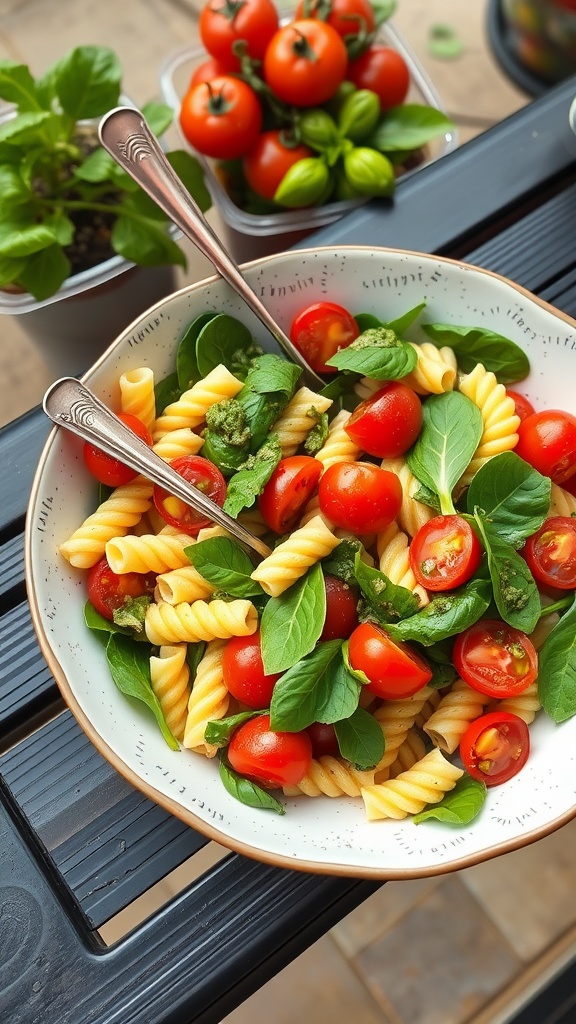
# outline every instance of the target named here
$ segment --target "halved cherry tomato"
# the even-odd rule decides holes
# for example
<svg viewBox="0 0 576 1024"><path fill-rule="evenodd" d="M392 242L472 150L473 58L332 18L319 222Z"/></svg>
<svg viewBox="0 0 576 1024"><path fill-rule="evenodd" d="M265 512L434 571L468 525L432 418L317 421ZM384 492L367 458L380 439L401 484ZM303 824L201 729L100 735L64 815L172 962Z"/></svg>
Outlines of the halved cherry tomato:
<svg viewBox="0 0 576 1024"><path fill-rule="evenodd" d="M278 13L272 0L208 0L201 11L198 25L201 41L210 55L225 63L230 70L239 70L241 64L233 51L233 44L239 40L245 40L248 56L259 60L263 58L267 45L277 30L279 22Z"/></svg>
<svg viewBox="0 0 576 1024"><path fill-rule="evenodd" d="M535 579L542 584L563 590L576 589L576 518L561 516L555 516L546 520L538 531L528 539L522 552Z"/></svg>
<svg viewBox="0 0 576 1024"><path fill-rule="evenodd" d="M265 675L262 659L260 635L259 631L250 636L234 637L229 640L224 649L222 660L222 669L225 686L230 693L249 708L261 710L269 707L275 682L280 678L280 674Z"/></svg>
<svg viewBox="0 0 576 1024"><path fill-rule="evenodd" d="M297 786L309 770L312 758L312 745L309 735L305 732L275 732L270 729L270 716L260 715L246 722L234 732L227 749L228 758L233 769L240 774L275 789L284 785Z"/></svg>
<svg viewBox="0 0 576 1024"><path fill-rule="evenodd" d="M396 518L402 503L402 489L399 479L395 474L368 463L335 463L327 468L321 478L318 487L319 506L322 512L337 526L360 535L378 532L385 529Z"/></svg>
<svg viewBox="0 0 576 1024"><path fill-rule="evenodd" d="M226 496L226 481L219 469L207 459L200 456L186 455L173 460L168 464L186 480L222 507ZM159 514L167 523L192 536L196 536L202 528L210 523L209 519L158 485L154 485L153 496L154 503Z"/></svg>
<svg viewBox="0 0 576 1024"><path fill-rule="evenodd" d="M410 73L404 58L394 49L380 45L371 45L360 56L350 62L346 75L347 80L352 81L358 89L367 89L376 93L379 97L381 109L384 111L403 103L406 97L410 84Z"/></svg>
<svg viewBox="0 0 576 1024"><path fill-rule="evenodd" d="M266 83L283 102L301 107L318 106L333 96L344 79L348 62L346 47L341 37L328 23L315 19L302 19L288 23L279 29L270 41L263 58L263 76Z"/></svg>
<svg viewBox="0 0 576 1024"><path fill-rule="evenodd" d="M506 391L507 396L513 399L515 406L515 413L520 419L522 421L535 412L534 408L528 399L521 394L513 390L507 388Z"/></svg>
<svg viewBox="0 0 576 1024"><path fill-rule="evenodd" d="M83 459L88 470L100 483L112 487L118 487L131 481L137 476L137 472L124 464L120 460L109 455L91 443L85 442L83 448ZM119 413L117 417L150 447L152 444L152 436L142 421L130 414Z"/></svg>
<svg viewBox="0 0 576 1024"><path fill-rule="evenodd" d="M328 574L324 578L326 597L326 614L323 629L319 640L323 641L348 638L358 624L358 614L357 610L358 596L357 592L342 580Z"/></svg>
<svg viewBox="0 0 576 1024"><path fill-rule="evenodd" d="M182 102L179 118L183 133L188 141L198 152L214 158L230 160L242 157L248 152L258 137L262 122L262 110L255 91L241 79L230 76L221 76L209 82L202 82L189 88Z"/></svg>
<svg viewBox="0 0 576 1024"><path fill-rule="evenodd" d="M339 753L339 747L334 726L317 722L312 724L305 730L311 740L313 757L317 759L324 756L329 756L336 757Z"/></svg>
<svg viewBox="0 0 576 1024"><path fill-rule="evenodd" d="M281 182L290 168L300 160L312 156L313 152L309 147L302 144L291 146L286 145L284 141L284 133L277 128L260 133L254 144L244 157L242 167L244 175L249 186L256 193L264 198L272 200Z"/></svg>
<svg viewBox="0 0 576 1024"><path fill-rule="evenodd" d="M108 620L113 621L113 612L124 605L127 598L136 598L152 594L155 586L156 580L155 574L143 574L132 572L117 574L110 569L107 559L104 557L89 570L87 581L88 599L97 611Z"/></svg>
<svg viewBox="0 0 576 1024"><path fill-rule="evenodd" d="M513 696L524 691L536 679L538 668L538 657L531 640L522 632L499 620L481 620L467 629L456 639L452 654L454 664L461 678L474 689L490 697L499 698Z"/></svg>
<svg viewBox="0 0 576 1024"><path fill-rule="evenodd" d="M295 19L319 17L334 28L343 39L349 36L357 36L360 32L369 33L374 32L375 22L374 10L369 0L329 0L329 4L323 0L301 0L296 8Z"/></svg>
<svg viewBox="0 0 576 1024"><path fill-rule="evenodd" d="M471 578L480 564L482 556L482 546L470 524L459 515L439 515L431 519L418 530L411 543L409 551L411 568L419 584L430 591L443 591L457 587Z"/></svg>
<svg viewBox="0 0 576 1024"><path fill-rule="evenodd" d="M406 452L412 445L420 433L422 422L422 405L416 393L406 385L397 381L390 381L373 395L357 406L345 426L346 432L363 451L380 458L394 458Z"/></svg>
<svg viewBox="0 0 576 1024"><path fill-rule="evenodd" d="M432 672L423 658L407 644L401 641L396 642L379 626L367 622L359 625L349 639L349 660L351 667L364 673L370 681L367 690L382 698L395 700L411 696L424 686L432 677Z"/></svg>
<svg viewBox="0 0 576 1024"><path fill-rule="evenodd" d="M337 373L337 367L327 366L327 361L341 349L346 347L359 336L360 331L352 315L344 307L328 301L315 303L300 311L294 319L290 331L290 338L312 367L319 373Z"/></svg>
<svg viewBox="0 0 576 1024"><path fill-rule="evenodd" d="M507 781L519 772L526 762L530 751L530 740L528 725L517 715L502 711L495 711L482 716L475 720L469 725L460 742L460 755L466 769L471 776L489 786L498 785Z"/></svg>
<svg viewBox="0 0 576 1024"><path fill-rule="evenodd" d="M518 442L514 452L545 476L549 476L555 482L561 484L576 472L576 417L562 410L545 410L529 416L520 423L518 430Z"/></svg>
<svg viewBox="0 0 576 1024"><path fill-rule="evenodd" d="M259 497L259 511L267 526L279 535L289 531L296 521L317 484L322 470L322 463L313 457L296 455L281 459Z"/></svg>

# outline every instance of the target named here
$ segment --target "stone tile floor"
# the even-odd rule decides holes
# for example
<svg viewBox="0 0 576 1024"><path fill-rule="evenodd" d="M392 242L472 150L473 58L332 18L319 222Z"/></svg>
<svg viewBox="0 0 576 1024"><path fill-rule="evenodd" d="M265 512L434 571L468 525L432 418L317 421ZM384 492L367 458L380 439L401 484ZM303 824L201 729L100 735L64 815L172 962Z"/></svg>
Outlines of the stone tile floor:
<svg viewBox="0 0 576 1024"><path fill-rule="evenodd" d="M576 859L573 855L576 827L576 821L535 845L452 875L387 884L226 1019L226 1024L262 1021L289 1024L302 1019L321 1024L343 1024L353 1019L358 1024L505 1024L514 1009L571 955L576 944ZM158 94L158 69L168 53L196 43L199 0L125 0L120 4L112 0L75 0L65 5L56 0L0 0L0 57L26 61L38 73L75 44L108 44L116 50L125 70L126 93L143 101ZM462 143L530 100L501 73L490 52L485 29L487 0L470 4L459 0L399 0L394 23L429 74L457 126ZM17 317L0 320L0 426L37 404L53 376L49 363L30 341ZM149 894L102 930L106 941L112 941L177 893L191 878L227 852L212 842L201 855L171 874ZM432 58L428 50L429 29L439 22L454 28L463 44L462 56L451 61ZM207 262L186 244L190 264L180 283L201 279L212 271ZM210 216L219 231L218 217Z"/></svg>

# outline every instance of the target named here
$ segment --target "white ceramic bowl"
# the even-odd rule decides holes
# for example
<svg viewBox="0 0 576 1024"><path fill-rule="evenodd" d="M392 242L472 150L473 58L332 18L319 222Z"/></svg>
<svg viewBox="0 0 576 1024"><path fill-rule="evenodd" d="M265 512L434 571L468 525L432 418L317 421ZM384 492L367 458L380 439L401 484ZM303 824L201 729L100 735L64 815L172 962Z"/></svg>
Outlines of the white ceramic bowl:
<svg viewBox="0 0 576 1024"><path fill-rule="evenodd" d="M512 781L491 790L479 817L465 828L407 820L366 822L361 800L318 798L288 799L285 816L252 809L234 800L223 788L214 762L184 751L170 751L150 714L117 692L108 672L103 649L84 626L85 574L70 568L56 549L95 507L95 487L83 467L79 441L63 429L51 433L39 465L30 502L26 542L27 580L34 623L42 649L68 704L95 745L127 779L153 799L203 833L240 852L278 865L311 871L381 878L418 877L460 868L527 844L566 823L575 815L576 718L557 726L542 713L531 727L532 752L527 764ZM247 279L286 329L300 308L319 299L335 300L354 312L370 312L390 321L425 299L427 320L487 326L524 346L533 367L520 389L539 407L573 407L572 355L576 342L576 323L520 288L492 273L455 262L415 253L357 247L324 248L282 253L246 266ZM260 324L220 278L214 278L183 289L157 304L122 334L83 379L107 403L117 408L119 373L130 368L150 364L159 379L173 370L177 343L188 323L202 311L226 311L243 320L264 345L268 341ZM413 340L423 339L416 327L410 333Z"/></svg>

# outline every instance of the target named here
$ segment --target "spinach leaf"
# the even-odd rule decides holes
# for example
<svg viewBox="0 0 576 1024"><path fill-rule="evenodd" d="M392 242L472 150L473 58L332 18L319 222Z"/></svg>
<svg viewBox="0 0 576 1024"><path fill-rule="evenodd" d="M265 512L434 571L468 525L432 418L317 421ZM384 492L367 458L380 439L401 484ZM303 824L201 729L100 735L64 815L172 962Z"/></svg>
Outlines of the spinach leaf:
<svg viewBox="0 0 576 1024"><path fill-rule="evenodd" d="M218 720L212 720L208 722L204 734L204 738L206 742L219 748L225 747L228 743L232 735L242 724L261 713L260 711L246 711Z"/></svg>
<svg viewBox="0 0 576 1024"><path fill-rule="evenodd" d="M413 495L413 499L434 509L439 513L441 512L440 501L437 495L424 485L421 482Z"/></svg>
<svg viewBox="0 0 576 1024"><path fill-rule="evenodd" d="M183 392L187 390L195 383L201 379L202 375L199 369L196 354L196 346L198 337L203 328L216 316L216 312L206 312L196 317L188 327L180 341L178 346L176 360L177 376L180 389Z"/></svg>
<svg viewBox="0 0 576 1024"><path fill-rule="evenodd" d="M243 409L250 432L250 442L249 449L251 453L257 452L266 440L271 428L286 405L288 401L287 395L281 392L262 394L254 391L246 385L238 395L236 401Z"/></svg>
<svg viewBox="0 0 576 1024"><path fill-rule="evenodd" d="M106 649L106 657L113 680L120 691L143 702L153 713L165 740L172 750L179 750L179 744L167 726L160 703L152 688L150 673L150 657L148 645L144 645L118 633L114 633L110 637Z"/></svg>
<svg viewBox="0 0 576 1024"><path fill-rule="evenodd" d="M501 384L509 384L524 379L531 370L527 355L516 343L493 331L480 327L456 326L430 323L422 325L425 332L437 347L448 346L455 351L460 369L467 373L471 372L477 363L482 363L486 370L493 372Z"/></svg>
<svg viewBox="0 0 576 1024"><path fill-rule="evenodd" d="M425 307L426 303L422 302L391 322L384 322L374 315L369 313L362 313L358 314L354 317L361 333L371 328L378 328L383 327L393 331L400 338L417 318Z"/></svg>
<svg viewBox="0 0 576 1024"><path fill-rule="evenodd" d="M88 600L84 606L84 620L89 629L96 634L111 634L120 633L124 635L132 637L133 634L131 629L118 625L113 621L107 619L99 613ZM105 636L104 643L108 643L108 636Z"/></svg>
<svg viewBox="0 0 576 1024"><path fill-rule="evenodd" d="M242 322L227 314L220 313L210 317L201 327L197 335L196 346L196 359L200 379L205 376L219 364L223 364L233 373L242 354L248 352L254 346L254 340L249 330Z"/></svg>
<svg viewBox="0 0 576 1024"><path fill-rule="evenodd" d="M567 611L549 634L539 653L538 689L540 702L545 711L555 722L560 723L576 714L576 596L571 608Z"/></svg>
<svg viewBox="0 0 576 1024"><path fill-rule="evenodd" d="M415 614L419 608L419 602L415 595L408 589L395 584L382 572L365 564L361 559L360 553L356 553L354 571L356 580L376 620L381 624L394 622Z"/></svg>
<svg viewBox="0 0 576 1024"><path fill-rule="evenodd" d="M482 576L477 576L462 587L452 592L434 597L429 604L414 615L397 623L388 625L387 630L393 639L417 641L426 647L459 633L480 619L489 606L492 595L492 589L490 581Z"/></svg>
<svg viewBox="0 0 576 1024"><path fill-rule="evenodd" d="M341 755L359 770L368 770L376 766L382 758L385 748L385 739L384 734L377 721L373 716L363 709L358 707L350 716L334 723L335 730Z"/></svg>
<svg viewBox="0 0 576 1024"><path fill-rule="evenodd" d="M346 539L341 541L333 551L323 559L321 563L325 575L331 575L336 577L346 583L351 584L356 583L355 567L356 561L356 555L363 551L363 547L361 541L357 539L350 540Z"/></svg>
<svg viewBox="0 0 576 1024"><path fill-rule="evenodd" d="M480 440L483 430L483 421L481 412L471 400L459 392L449 392L432 396L423 404L423 426L419 438L407 456L408 465L414 474L425 486L439 496L442 514L454 514L452 490L469 464Z"/></svg>
<svg viewBox="0 0 576 1024"><path fill-rule="evenodd" d="M327 365L336 367L341 370L353 371L377 380L389 380L398 379L407 375L414 369L417 363L417 354L411 346L397 337L394 331L383 328L369 328L347 347L340 350L327 361Z"/></svg>
<svg viewBox="0 0 576 1024"><path fill-rule="evenodd" d="M189 546L185 550L186 555L202 577L219 590L232 597L247 598L262 594L261 585L249 577L255 569L249 557L239 544L227 537L214 537Z"/></svg>
<svg viewBox="0 0 576 1024"><path fill-rule="evenodd" d="M461 825L468 824L477 817L485 801L487 794L487 787L482 781L473 779L470 775L464 775L458 781L453 789L445 795L438 804L426 808L421 812L414 815L412 820L416 824L431 819L436 819L447 824Z"/></svg>
<svg viewBox="0 0 576 1024"><path fill-rule="evenodd" d="M253 360L252 365L246 378L246 386L259 394L266 394L280 392L291 398L302 371L300 367L279 356L269 353L264 353Z"/></svg>
<svg viewBox="0 0 576 1024"><path fill-rule="evenodd" d="M501 538L476 509L475 520L483 541L487 555L495 602L501 618L510 625L528 634L532 632L540 618L541 606L538 589L526 562L509 543Z"/></svg>
<svg viewBox="0 0 576 1024"><path fill-rule="evenodd" d="M221 757L219 767L219 772L221 780L228 793L240 802L248 806L268 810L272 810L281 815L285 814L285 808L271 793L235 772L229 765L225 759Z"/></svg>
<svg viewBox="0 0 576 1024"><path fill-rule="evenodd" d="M289 669L275 684L270 709L271 729L281 731L299 732L315 722L331 723L351 714L357 707L361 685L343 666L341 652L342 640L333 640L319 644L310 655Z"/></svg>
<svg viewBox="0 0 576 1024"><path fill-rule="evenodd" d="M547 517L550 504L551 480L546 478L512 451L497 455L484 464L473 477L467 492L467 508L472 515L477 507L493 530L497 532L500 538L516 548L520 547L528 537L537 531Z"/></svg>
<svg viewBox="0 0 576 1024"><path fill-rule="evenodd" d="M235 518L243 508L252 506L271 476L283 455L277 434L271 434L255 455L250 457L241 469L231 477L228 485L226 498L223 506L225 511Z"/></svg>
<svg viewBox="0 0 576 1024"><path fill-rule="evenodd" d="M173 373L164 378L157 383L154 389L155 399L156 415L158 416L163 413L167 406L173 403L180 397L182 390L180 387L177 374Z"/></svg>
<svg viewBox="0 0 576 1024"><path fill-rule="evenodd" d="M192 680L195 678L199 664L204 656L207 646L205 641L200 641L196 642L191 642L187 644L186 661L190 672L190 676Z"/></svg>
<svg viewBox="0 0 576 1024"><path fill-rule="evenodd" d="M269 599L262 614L261 625L261 650L265 674L271 674L281 672L293 666L312 651L322 631L326 613L326 593L321 565L316 562L305 575L278 597Z"/></svg>

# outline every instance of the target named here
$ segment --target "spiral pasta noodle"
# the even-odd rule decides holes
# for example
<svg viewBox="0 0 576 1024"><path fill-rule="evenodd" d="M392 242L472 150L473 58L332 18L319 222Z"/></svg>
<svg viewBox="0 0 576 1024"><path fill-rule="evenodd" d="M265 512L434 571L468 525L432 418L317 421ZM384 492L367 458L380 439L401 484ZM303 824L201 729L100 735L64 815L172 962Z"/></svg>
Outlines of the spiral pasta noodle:
<svg viewBox="0 0 576 1024"><path fill-rule="evenodd" d="M374 820L385 818L401 819L410 814L417 814L429 804L438 803L446 793L452 790L464 772L445 758L441 751L435 748L410 768L395 778L372 786L363 788L361 792L368 820Z"/></svg>
<svg viewBox="0 0 576 1024"><path fill-rule="evenodd" d="M180 642L208 641L217 638L226 638L251 635L256 631L258 622L256 610L251 602L245 599L236 599L229 602L218 599L207 602L200 600L191 603L183 602L177 605L171 605L164 602L150 604L146 612L145 629L148 640L158 646Z"/></svg>
<svg viewBox="0 0 576 1024"><path fill-rule="evenodd" d="M339 541L318 516L309 521L306 525L296 530L284 541L279 544L257 567L251 574L251 578L259 582L263 589L269 596L277 597L303 575L309 567L327 555L338 545Z"/></svg>
<svg viewBox="0 0 576 1024"><path fill-rule="evenodd" d="M377 538L377 548L379 559L379 568L394 584L404 587L409 590L418 598L421 608L429 603L429 597L425 589L418 584L410 565L409 550L409 539L394 520Z"/></svg>
<svg viewBox="0 0 576 1024"><path fill-rule="evenodd" d="M167 726L177 740L183 741L190 690L189 680L190 674L186 659L187 648L186 644L160 646L159 655L150 657L150 668L152 689L159 701Z"/></svg>
<svg viewBox="0 0 576 1024"><path fill-rule="evenodd" d="M308 435L317 422L317 415L326 412L332 404L332 400L322 395L315 393L304 385L295 394L289 402L272 428L277 435L280 443L283 458L294 455L299 447L306 439Z"/></svg>
<svg viewBox="0 0 576 1024"><path fill-rule="evenodd" d="M396 760L399 750L413 727L417 716L433 691L431 687L425 686L412 696L399 700L387 700L374 711L374 716L383 732L385 743L385 752L376 767L376 773L388 767Z"/></svg>
<svg viewBox="0 0 576 1024"><path fill-rule="evenodd" d="M323 472L334 464L342 462L353 462L358 460L363 450L350 438L345 429L345 426L349 419L351 414L345 410L341 410L334 418L330 425L328 435L324 444L314 457L322 463Z"/></svg>
<svg viewBox="0 0 576 1024"><path fill-rule="evenodd" d="M154 374L150 367L139 367L121 374L119 380L121 412L136 416L145 426L152 433L156 416L154 385Z"/></svg>
<svg viewBox="0 0 576 1024"><path fill-rule="evenodd" d="M576 497L571 494L559 485L552 481L551 490L551 499L547 517L564 516L569 517L576 514Z"/></svg>
<svg viewBox="0 0 576 1024"><path fill-rule="evenodd" d="M355 768L342 758L325 755L318 759L314 759L308 772L297 786L283 786L283 793L288 796L305 795L311 797L323 795L333 798L345 796L354 797L360 796L361 787L372 784L374 777L374 771L361 771Z"/></svg>
<svg viewBox="0 0 576 1024"><path fill-rule="evenodd" d="M397 521L401 529L411 537L415 536L419 529L437 514L435 510L415 499L414 495L420 487L420 483L410 469L404 456L382 460L381 468L393 473L399 478L402 488L402 504L397 517Z"/></svg>
<svg viewBox="0 0 576 1024"><path fill-rule="evenodd" d="M177 401L168 405L162 414L157 418L153 436L155 441L159 440L163 435L174 430L199 426L205 419L206 413L211 406L228 398L234 398L244 386L224 365L220 364L205 377L183 393Z"/></svg>
<svg viewBox="0 0 576 1024"><path fill-rule="evenodd" d="M517 715L520 718L528 725L534 720L541 706L538 694L538 683L534 682L520 693L501 700L495 701L489 706L488 710L493 711L503 711Z"/></svg>
<svg viewBox="0 0 576 1024"><path fill-rule="evenodd" d="M435 746L446 753L453 753L456 749L469 724L483 713L483 709L490 699L472 688L461 679L457 679L453 684L450 690L441 700L436 710L430 717L423 728L425 733L429 736Z"/></svg>
<svg viewBox="0 0 576 1024"><path fill-rule="evenodd" d="M195 433L188 427L173 430L162 436L153 446L153 451L167 462L188 455L198 454L204 443L203 437Z"/></svg>
<svg viewBox="0 0 576 1024"><path fill-rule="evenodd" d="M119 574L131 572L146 573L153 572L157 574L190 565L184 550L190 546L192 538L185 534L171 534L162 532L159 534L151 534L138 536L128 535L113 538L106 543L105 554L109 565L113 572Z"/></svg>
<svg viewBox="0 0 576 1024"><path fill-rule="evenodd" d="M156 581L155 598L157 603L164 602L173 605L184 603L190 603L208 598L214 591L214 587L200 575L193 565L187 564L159 574Z"/></svg>
<svg viewBox="0 0 576 1024"><path fill-rule="evenodd" d="M396 758L382 774L387 771L388 778L395 778L412 767L426 755L426 745L422 737L415 729L411 729L408 733L403 743L398 749ZM377 777L375 781L387 781L383 778Z"/></svg>
<svg viewBox="0 0 576 1024"><path fill-rule="evenodd" d="M457 363L453 350L447 346L439 349L432 342L425 342L418 344L409 343L418 356L417 365L412 372L401 380L419 395L438 394L453 390L457 376Z"/></svg>
<svg viewBox="0 0 576 1024"><path fill-rule="evenodd" d="M136 525L144 513L148 511L151 503L152 485L141 477L115 489L111 496L103 502L59 548L60 553L75 567L85 569L90 568L103 557L107 542L116 537L126 535L130 529Z"/></svg>
<svg viewBox="0 0 576 1024"><path fill-rule="evenodd" d="M460 481L461 486L467 485L479 469L492 457L514 448L519 440L517 430L521 419L516 415L514 400L507 395L504 385L499 383L493 373L487 370L479 362L472 371L461 378L458 389L479 408L483 418L483 430L478 446L470 463Z"/></svg>
<svg viewBox="0 0 576 1024"><path fill-rule="evenodd" d="M222 664L225 644L222 640L212 640L207 646L205 653L199 663L188 702L183 743L184 747L212 757L216 754L217 748L206 742L204 735L208 722L222 719L227 714L230 702L230 698L224 681Z"/></svg>

